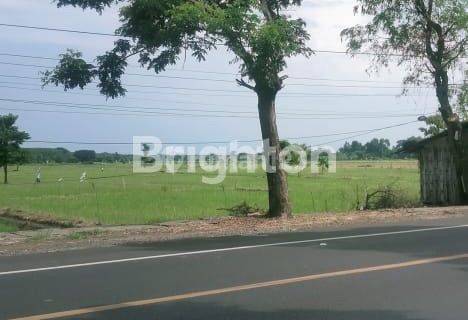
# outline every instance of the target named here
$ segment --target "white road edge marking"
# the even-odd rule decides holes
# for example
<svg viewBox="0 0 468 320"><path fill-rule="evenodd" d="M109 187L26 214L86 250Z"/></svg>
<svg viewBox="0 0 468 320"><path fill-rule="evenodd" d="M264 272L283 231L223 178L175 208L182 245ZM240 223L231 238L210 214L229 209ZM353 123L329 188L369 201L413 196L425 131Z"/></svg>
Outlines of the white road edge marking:
<svg viewBox="0 0 468 320"><path fill-rule="evenodd" d="M46 271L101 265L129 262L175 257L193 255L244 250L249 249L270 247L295 244L299 244L340 240L364 238L376 237L414 233L467 228L468 224L463 225L449 226L442 227L424 228L390 232L366 234L315 239L273 243L244 246L214 249L194 251L157 255L111 260L66 265L47 267L0 272L0 276Z"/></svg>

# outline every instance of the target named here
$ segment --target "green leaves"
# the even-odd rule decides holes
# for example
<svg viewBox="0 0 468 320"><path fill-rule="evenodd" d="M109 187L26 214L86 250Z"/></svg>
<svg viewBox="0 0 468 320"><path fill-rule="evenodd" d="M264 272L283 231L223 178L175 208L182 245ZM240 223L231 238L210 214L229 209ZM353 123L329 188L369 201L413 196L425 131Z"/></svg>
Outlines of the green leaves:
<svg viewBox="0 0 468 320"><path fill-rule="evenodd" d="M440 57L440 64L449 68L455 65L459 61L458 57L465 55L467 50L468 14L466 10L467 0L442 0L426 1L422 0L400 1L378 0L359 0L355 12L367 16L371 16L370 22L364 25L357 25L342 31L341 36L346 42L348 48L351 53L364 49L382 54L374 58L375 65L386 65L392 58L400 64L408 63L416 74L423 74L416 69L423 69L427 71L426 61L427 63L428 47L434 55ZM433 2L432 7L428 6Z"/></svg>
<svg viewBox="0 0 468 320"><path fill-rule="evenodd" d="M57 66L53 70L44 72L42 80L44 86L48 84L53 84L57 86L63 85L65 91L79 87L82 89L91 82L96 75L95 67L84 60L81 53L70 49L65 53L60 55L60 60Z"/></svg>
<svg viewBox="0 0 468 320"><path fill-rule="evenodd" d="M104 7L110 7L110 6L115 3L122 2L125 0L53 0L53 2L57 4L57 7L61 7L70 5L76 7L80 7L83 9L93 9L100 13L106 8Z"/></svg>
<svg viewBox="0 0 468 320"><path fill-rule="evenodd" d="M18 118L19 117L12 114L7 114L9 115L0 116L0 167L8 164L13 161L13 160L20 148L21 144L30 138L29 134L25 132L19 130L15 124Z"/></svg>
<svg viewBox="0 0 468 320"><path fill-rule="evenodd" d="M95 72L99 80L98 87L100 88L100 92L108 97L114 98L125 95L126 90L122 87L121 78L125 72L127 65L126 57L131 54L132 48L129 41L123 40L117 40L114 49L101 56L96 57L98 67Z"/></svg>
<svg viewBox="0 0 468 320"><path fill-rule="evenodd" d="M250 68L251 72L249 75L257 82L257 85L261 85L272 88L279 82L277 76L286 66L285 58L300 54L308 56L313 52L306 46L306 42L309 38L308 34L304 31L304 23L300 20L275 19L262 25L252 34L250 42L251 50L253 54L253 64Z"/></svg>
<svg viewBox="0 0 468 320"><path fill-rule="evenodd" d="M81 53L71 50L62 55L58 67L44 73L43 84L63 85L65 90L77 88L82 89L96 78L101 92L108 97L114 98L126 94L120 80L127 65L126 61L130 56L138 55L140 64L159 73L168 66L174 64L188 52L199 61L204 60L209 51L222 44L236 55L237 61L241 61L241 73L256 82L256 87L276 93L282 86L282 80L279 76L286 66L286 58L296 55L309 55L313 52L305 45L310 36L306 33L304 20L292 19L281 11L292 6L301 4L301 0L231 0L227 1L215 0L132 0L120 8L121 26L116 33L133 41L121 40L116 42L114 49L97 58L95 67L83 60ZM59 7L68 5L93 9L101 13L104 8L125 1L121 0L54 0Z"/></svg>
<svg viewBox="0 0 468 320"><path fill-rule="evenodd" d="M347 43L348 50L353 53L363 49L377 53L373 60L373 66L377 69L388 65L389 61L394 60L406 69L407 73L403 84L416 84L427 83L435 85L441 113L446 124L456 123L459 117L454 116L450 101L456 94L456 90L450 90L449 79L449 72L452 71L454 76L459 70L466 68L462 58L467 55L468 47L468 23L467 0L413 0L409 1L391 0L358 0L356 11L362 14L371 16L371 21L364 25L359 25L343 30L341 35Z"/></svg>
<svg viewBox="0 0 468 320"><path fill-rule="evenodd" d="M426 117L425 124L428 126L425 128L419 128L419 129L424 135L426 137L434 136L441 133L447 129L447 126L446 126L442 117L439 113L435 115Z"/></svg>

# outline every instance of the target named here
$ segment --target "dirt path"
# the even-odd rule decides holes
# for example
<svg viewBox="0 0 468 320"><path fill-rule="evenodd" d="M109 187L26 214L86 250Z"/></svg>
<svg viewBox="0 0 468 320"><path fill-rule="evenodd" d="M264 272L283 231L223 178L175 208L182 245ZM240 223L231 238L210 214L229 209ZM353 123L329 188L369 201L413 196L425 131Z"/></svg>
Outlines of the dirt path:
<svg viewBox="0 0 468 320"><path fill-rule="evenodd" d="M468 207L447 207L443 208L424 208L393 210L359 212L344 214L311 214L297 215L290 219L267 219L260 217L227 217L203 220L174 222L148 226L123 226L101 227L88 227L61 229L56 228L31 231L23 231L12 233L0 233L0 255L11 255L68 250L93 247L106 247L125 243L140 242L153 242L196 237L216 237L230 235L247 235L296 231L305 231L324 227L350 225L358 225L380 223L390 223L403 220L428 219L439 219L454 216L468 215Z"/></svg>

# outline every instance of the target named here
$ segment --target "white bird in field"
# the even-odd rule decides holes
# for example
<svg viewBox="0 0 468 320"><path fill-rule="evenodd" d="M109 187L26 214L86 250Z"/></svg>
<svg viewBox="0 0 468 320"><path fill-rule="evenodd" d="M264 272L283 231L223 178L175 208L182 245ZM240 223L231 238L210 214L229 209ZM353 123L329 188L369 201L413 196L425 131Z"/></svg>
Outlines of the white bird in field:
<svg viewBox="0 0 468 320"><path fill-rule="evenodd" d="M85 181L87 177L87 173L85 172L83 172L80 178L80 181L81 183Z"/></svg>
<svg viewBox="0 0 468 320"><path fill-rule="evenodd" d="M58 179L58 182L63 182L64 179L62 177Z"/></svg>
<svg viewBox="0 0 468 320"><path fill-rule="evenodd" d="M41 169L40 167L36 173L36 183L40 183L41 181Z"/></svg>

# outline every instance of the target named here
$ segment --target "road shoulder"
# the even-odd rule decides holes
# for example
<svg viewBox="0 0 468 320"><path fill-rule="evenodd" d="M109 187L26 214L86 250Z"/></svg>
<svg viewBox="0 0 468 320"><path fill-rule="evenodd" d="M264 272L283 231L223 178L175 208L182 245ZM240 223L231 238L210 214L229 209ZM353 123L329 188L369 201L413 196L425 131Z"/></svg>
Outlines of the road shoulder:
<svg viewBox="0 0 468 320"><path fill-rule="evenodd" d="M0 234L0 256L18 255L90 248L108 247L125 244L138 243L150 243L192 238L204 238L230 236L250 236L293 232L329 230L336 228L379 225L388 225L410 221L438 220L468 216L468 206L460 207L422 208L376 211L356 212L344 214L307 214L297 215L291 219L267 219L260 217L226 217L193 221L184 221L165 223L148 226L108 226L60 229L56 228Z"/></svg>

